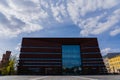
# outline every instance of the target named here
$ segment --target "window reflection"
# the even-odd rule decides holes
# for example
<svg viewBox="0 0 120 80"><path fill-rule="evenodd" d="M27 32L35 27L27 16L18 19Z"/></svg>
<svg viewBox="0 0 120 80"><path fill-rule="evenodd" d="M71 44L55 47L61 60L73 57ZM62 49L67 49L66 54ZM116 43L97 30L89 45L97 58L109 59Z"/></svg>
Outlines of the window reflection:
<svg viewBox="0 0 120 80"><path fill-rule="evenodd" d="M63 72L65 74L76 74L74 73L79 74L80 74L81 69L80 65L81 67L81 61L80 50L80 46L78 45L62 45L62 58Z"/></svg>

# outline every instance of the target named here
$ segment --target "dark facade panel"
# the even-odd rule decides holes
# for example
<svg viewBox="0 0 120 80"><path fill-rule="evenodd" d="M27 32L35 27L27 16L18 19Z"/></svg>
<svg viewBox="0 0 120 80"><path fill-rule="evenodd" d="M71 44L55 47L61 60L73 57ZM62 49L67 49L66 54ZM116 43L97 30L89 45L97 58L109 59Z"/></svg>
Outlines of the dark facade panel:
<svg viewBox="0 0 120 80"><path fill-rule="evenodd" d="M63 60L19 60L19 64L21 62L29 61L30 62L34 61L33 62L35 61L36 62L61 62ZM22 58L21 57L21 59L22 59Z"/></svg>
<svg viewBox="0 0 120 80"><path fill-rule="evenodd" d="M85 49L81 49L82 52L100 52L99 48L87 48Z"/></svg>
<svg viewBox="0 0 120 80"><path fill-rule="evenodd" d="M82 57L87 58L100 58L103 57L99 54L93 54L95 55L87 54L82 54Z"/></svg>
<svg viewBox="0 0 120 80"><path fill-rule="evenodd" d="M49 52L47 53L51 52L58 53L56 52L61 52L61 49L56 49L58 48L54 49L56 48L23 48L22 47L21 52Z"/></svg>
<svg viewBox="0 0 120 80"><path fill-rule="evenodd" d="M48 75L59 75L61 74L66 75L70 75L87 74L102 74L106 73L105 70L106 70L103 62L102 57L100 53L99 44L98 46L97 38L23 38L21 48L20 54L19 58L20 58L18 66L18 74L31 74Z"/></svg>
<svg viewBox="0 0 120 80"><path fill-rule="evenodd" d="M20 57L23 58L49 58L47 57L52 58L61 58L62 57L61 54L52 54L54 55L48 54L29 54L31 55L27 54L21 54Z"/></svg>

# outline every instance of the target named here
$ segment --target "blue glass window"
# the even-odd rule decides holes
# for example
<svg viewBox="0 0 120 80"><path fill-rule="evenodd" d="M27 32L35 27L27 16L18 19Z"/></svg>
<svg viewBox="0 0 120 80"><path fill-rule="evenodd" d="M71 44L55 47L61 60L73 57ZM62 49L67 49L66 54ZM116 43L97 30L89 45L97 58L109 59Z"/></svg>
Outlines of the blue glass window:
<svg viewBox="0 0 120 80"><path fill-rule="evenodd" d="M68 68L79 67L81 66L81 59L80 50L80 46L78 45L62 45L62 64L64 68Z"/></svg>

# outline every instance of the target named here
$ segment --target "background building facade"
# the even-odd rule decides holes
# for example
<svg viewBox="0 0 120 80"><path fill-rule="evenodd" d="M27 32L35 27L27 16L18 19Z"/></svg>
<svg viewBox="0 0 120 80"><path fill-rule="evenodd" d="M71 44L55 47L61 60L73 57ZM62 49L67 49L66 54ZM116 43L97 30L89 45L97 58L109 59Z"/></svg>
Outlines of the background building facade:
<svg viewBox="0 0 120 80"><path fill-rule="evenodd" d="M109 73L113 73L114 74L115 73L120 74L120 53L108 53L104 58L104 60L108 59L107 60L106 62L105 60L105 64Z"/></svg>
<svg viewBox="0 0 120 80"><path fill-rule="evenodd" d="M106 73L106 69L104 65L102 57L100 53L100 51L97 40L96 38L23 38L21 48L19 59L18 70L18 74L38 74L49 75L47 74L54 75L59 75L63 74L67 75L72 74L102 74Z"/></svg>
<svg viewBox="0 0 120 80"><path fill-rule="evenodd" d="M9 61L11 53L11 51L7 51L5 52L7 53L3 54L2 59L0 62L0 68L7 65Z"/></svg>
<svg viewBox="0 0 120 80"><path fill-rule="evenodd" d="M104 63L106 67L108 73L112 72L110 71L109 58L105 56L103 59L104 61Z"/></svg>

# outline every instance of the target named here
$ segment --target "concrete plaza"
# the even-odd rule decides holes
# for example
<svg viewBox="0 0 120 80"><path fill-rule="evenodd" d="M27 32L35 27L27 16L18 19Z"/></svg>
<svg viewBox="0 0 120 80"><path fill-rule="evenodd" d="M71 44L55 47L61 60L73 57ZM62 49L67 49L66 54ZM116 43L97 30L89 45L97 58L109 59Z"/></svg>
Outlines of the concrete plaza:
<svg viewBox="0 0 120 80"><path fill-rule="evenodd" d="M120 80L120 75L88 75L90 76L84 75L80 75L82 76L0 76L0 80Z"/></svg>

